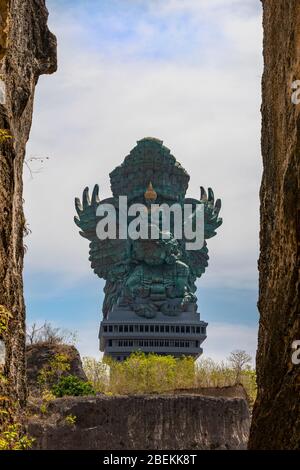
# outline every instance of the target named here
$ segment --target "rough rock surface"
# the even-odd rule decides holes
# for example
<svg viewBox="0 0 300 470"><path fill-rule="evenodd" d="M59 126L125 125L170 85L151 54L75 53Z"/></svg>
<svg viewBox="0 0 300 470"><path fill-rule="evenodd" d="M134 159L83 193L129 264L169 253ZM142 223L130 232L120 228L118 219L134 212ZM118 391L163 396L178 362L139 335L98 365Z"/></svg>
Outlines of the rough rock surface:
<svg viewBox="0 0 300 470"><path fill-rule="evenodd" d="M176 389L173 394L193 394L212 397L231 398L242 398L248 401L248 397L245 388L240 384L234 386L212 387L203 387L184 389Z"/></svg>
<svg viewBox="0 0 300 470"><path fill-rule="evenodd" d="M23 242L23 235L25 224L22 196L22 176L25 148L31 126L34 92L38 77L42 74L53 73L56 69L56 39L49 31L47 27L48 13L46 9L44 0L0 0L0 78L5 84L5 103L0 104L0 128L8 130L14 138L0 144L0 305L12 314L9 328L4 335L4 339L6 347L6 365L5 372L9 379L12 394L21 404L25 402L25 312L23 296L23 286L22 275L24 251Z"/></svg>
<svg viewBox="0 0 300 470"><path fill-rule="evenodd" d="M51 450L55 449L64 450L89 450L174 449L245 449L247 445L250 423L249 411L247 401L243 398L208 397L195 394L173 395L124 396L110 397L105 396L69 398L58 399L49 403L47 417L36 416L31 417L27 426L29 434L36 439L35 444L35 449ZM71 415L76 418L75 425L68 424L66 417Z"/></svg>
<svg viewBox="0 0 300 470"><path fill-rule="evenodd" d="M27 383L29 395L35 395L38 391L37 383L39 371L57 354L63 354L69 358L70 368L66 373L67 374L74 375L87 382L87 378L84 371L83 371L81 359L78 351L74 346L63 344L56 344L42 343L42 342L26 346L26 365Z"/></svg>
<svg viewBox="0 0 300 470"><path fill-rule="evenodd" d="M254 409L250 443L250 449L300 449L300 365L293 365L291 359L293 341L300 338L299 246L300 234L300 104L293 104L291 100L292 92L291 85L293 81L300 79L300 0L263 0L264 53L264 71L262 85L262 152L264 169L261 190L261 229L260 236L261 250L259 262L260 282L259 304L260 316L259 341L257 359L258 387L258 397Z"/></svg>

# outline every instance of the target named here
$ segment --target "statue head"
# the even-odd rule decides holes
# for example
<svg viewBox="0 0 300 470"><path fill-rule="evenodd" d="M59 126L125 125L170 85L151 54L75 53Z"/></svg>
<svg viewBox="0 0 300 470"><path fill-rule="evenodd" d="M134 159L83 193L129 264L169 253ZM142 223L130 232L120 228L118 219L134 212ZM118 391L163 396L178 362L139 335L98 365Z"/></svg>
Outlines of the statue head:
<svg viewBox="0 0 300 470"><path fill-rule="evenodd" d="M186 171L170 152L168 148L164 146L162 141L151 137L147 137L138 141L136 145L125 158L122 164L117 167L110 173L111 187L114 196L126 195L129 201L138 200L141 202L149 200L153 202L160 199L180 202L184 200L190 177Z"/></svg>

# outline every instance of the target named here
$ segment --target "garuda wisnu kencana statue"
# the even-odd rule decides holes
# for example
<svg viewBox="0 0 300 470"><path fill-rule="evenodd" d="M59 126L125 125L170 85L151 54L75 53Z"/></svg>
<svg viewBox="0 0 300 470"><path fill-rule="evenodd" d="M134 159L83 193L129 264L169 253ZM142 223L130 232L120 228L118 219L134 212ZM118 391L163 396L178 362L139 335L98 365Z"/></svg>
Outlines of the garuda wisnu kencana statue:
<svg viewBox="0 0 300 470"><path fill-rule="evenodd" d="M196 279L201 277L208 265L208 250L206 240L216 235L216 230L222 223L219 213L221 206L220 198L215 201L213 191L209 188L208 193L201 187L200 199L185 198L190 176L159 139L145 138L139 141L121 165L115 168L110 175L112 193L112 197L99 201L99 189L96 184L90 200L88 187L84 190L82 201L75 199L77 215L75 222L80 229L80 234L90 241L90 259L92 268L97 275L105 280L103 311L104 319L108 317L114 306L129 308L141 317L154 318L158 312L168 316L175 316L184 311L197 311ZM159 212L155 238L120 236L120 220L124 215L120 206L120 197L127 197L128 207L137 204L145 206L144 218L149 219L149 227L153 229L153 222L150 216L152 205L157 212L159 206L171 207L175 204L184 210L185 206L191 207L188 220L194 227L198 220L196 216L198 209L202 209L203 221L203 245L197 249L186 249L186 243L192 241L186 239L184 226L181 239L176 236L176 223L185 225L188 219L171 217L167 232L162 225L162 213ZM99 237L97 226L107 216L103 212L99 215L99 205L105 208L109 206L115 208L116 236L112 238ZM127 213L126 223L129 228L133 216Z"/></svg>

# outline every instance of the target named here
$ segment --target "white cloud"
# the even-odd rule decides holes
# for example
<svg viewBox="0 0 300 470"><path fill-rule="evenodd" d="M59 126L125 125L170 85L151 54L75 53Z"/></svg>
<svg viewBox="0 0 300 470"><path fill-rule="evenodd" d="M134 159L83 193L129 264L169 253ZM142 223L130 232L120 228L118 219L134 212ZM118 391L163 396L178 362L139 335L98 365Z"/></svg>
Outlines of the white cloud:
<svg viewBox="0 0 300 470"><path fill-rule="evenodd" d="M143 50L153 37L153 31L144 27L144 23L138 23L139 55L136 44L118 42L111 57L88 43L89 30L79 9L70 17L62 12L52 15L52 30L58 34L59 52L59 70L55 76L41 78L37 91L32 132L27 155L51 156L43 171L31 179L25 167L25 211L33 234L26 241L29 249L26 259L26 269L32 271L58 272L70 280L85 276L89 269L87 241L80 238L73 222L73 199L86 187L99 183L102 198L110 195L109 172L123 160L138 139L150 135L161 138L191 175L189 194L195 196L199 195L199 186L212 186L217 196L223 199L222 215L225 222L215 239L209 241L211 260L206 276L208 284L250 286L257 282L256 262L258 250L258 195L261 168L259 143L260 127L260 115L261 33L259 16L232 15L231 7L226 10L226 1L213 1L213 8L221 8L228 14L215 19L227 39L226 43L208 43L209 48L193 47L186 61L183 56L159 59L142 55ZM179 11L181 2L171 1L165 2L152 2L160 5L157 15L166 15L167 8ZM212 2L200 2L207 14L212 17ZM186 6L196 6L199 2L186 2ZM242 1L236 0L229 5L237 4L242 5Z"/></svg>
<svg viewBox="0 0 300 470"><path fill-rule="evenodd" d="M95 324L90 324L83 327L85 328L80 331L80 335L77 342L76 346L80 353L81 357L94 357L100 360L103 356L103 354L99 349L99 343L98 336L95 332Z"/></svg>
<svg viewBox="0 0 300 470"><path fill-rule="evenodd" d="M225 361L233 350L245 350L253 359L253 364L254 366L257 346L257 328L238 324L216 323L211 322L208 326L207 331L208 336L206 340L202 345L204 352L202 357L205 358L209 357L218 362Z"/></svg>

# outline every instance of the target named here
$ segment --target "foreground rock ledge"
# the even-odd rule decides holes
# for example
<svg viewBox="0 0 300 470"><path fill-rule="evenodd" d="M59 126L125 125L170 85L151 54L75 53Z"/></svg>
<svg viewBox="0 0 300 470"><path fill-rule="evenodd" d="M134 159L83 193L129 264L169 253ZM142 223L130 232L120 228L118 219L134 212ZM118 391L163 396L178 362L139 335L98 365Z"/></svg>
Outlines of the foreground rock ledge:
<svg viewBox="0 0 300 470"><path fill-rule="evenodd" d="M225 397L207 396L191 393L180 394L108 397L103 395L94 397L71 397L58 399L49 403L47 416L43 417L39 414L30 418L27 426L29 434L36 439L34 449L43 450L103 450L172 449L245 449L247 445L250 423L249 409L246 399L240 396L232 398ZM76 417L76 425L68 424L66 417L71 415Z"/></svg>

